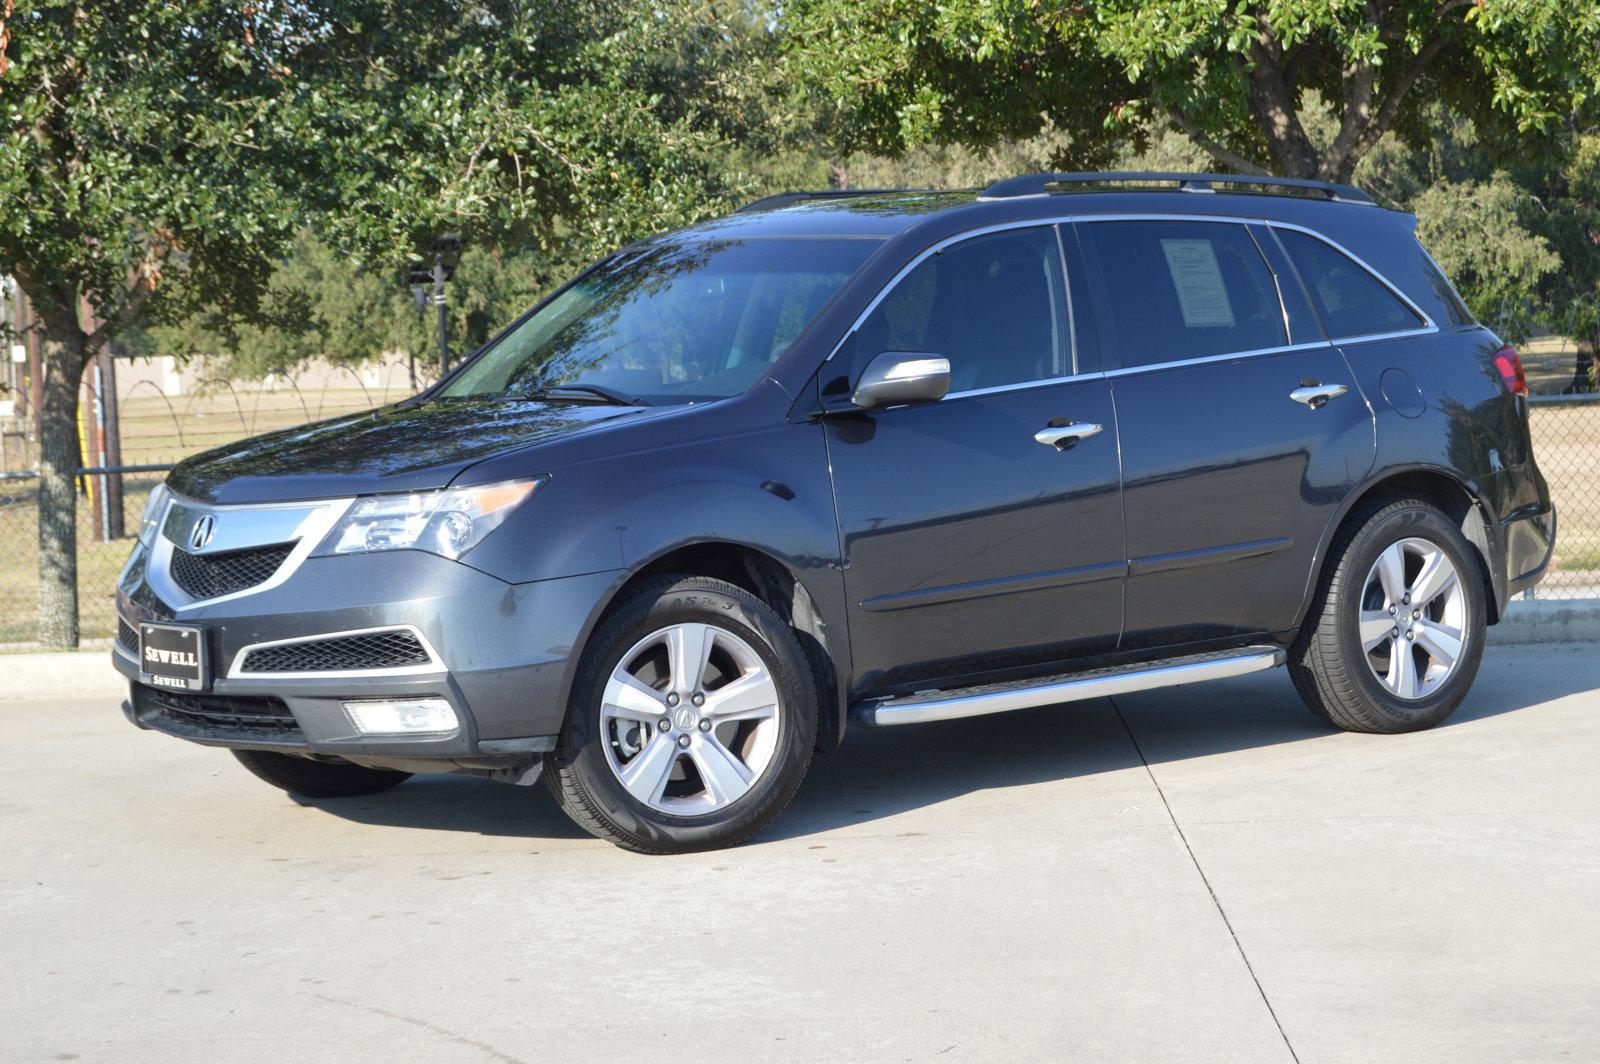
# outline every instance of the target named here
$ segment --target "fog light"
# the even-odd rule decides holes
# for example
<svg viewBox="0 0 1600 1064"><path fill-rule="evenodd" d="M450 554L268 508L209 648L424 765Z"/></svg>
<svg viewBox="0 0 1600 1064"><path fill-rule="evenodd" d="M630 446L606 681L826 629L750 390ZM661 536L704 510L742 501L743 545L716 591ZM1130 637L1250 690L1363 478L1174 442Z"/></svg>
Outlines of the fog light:
<svg viewBox="0 0 1600 1064"><path fill-rule="evenodd" d="M439 736L453 734L458 731L459 723L454 709L446 699L439 698L346 701L343 706L357 730L366 735L422 735Z"/></svg>

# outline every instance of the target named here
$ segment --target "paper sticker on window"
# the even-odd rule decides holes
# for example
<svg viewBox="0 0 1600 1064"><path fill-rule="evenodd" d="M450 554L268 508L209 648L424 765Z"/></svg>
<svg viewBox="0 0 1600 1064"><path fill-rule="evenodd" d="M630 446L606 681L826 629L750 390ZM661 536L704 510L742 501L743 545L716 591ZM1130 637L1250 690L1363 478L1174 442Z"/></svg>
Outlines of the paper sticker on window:
<svg viewBox="0 0 1600 1064"><path fill-rule="evenodd" d="M1161 239L1161 244L1178 298L1185 325L1189 327L1234 327L1235 319L1211 241L1203 239Z"/></svg>

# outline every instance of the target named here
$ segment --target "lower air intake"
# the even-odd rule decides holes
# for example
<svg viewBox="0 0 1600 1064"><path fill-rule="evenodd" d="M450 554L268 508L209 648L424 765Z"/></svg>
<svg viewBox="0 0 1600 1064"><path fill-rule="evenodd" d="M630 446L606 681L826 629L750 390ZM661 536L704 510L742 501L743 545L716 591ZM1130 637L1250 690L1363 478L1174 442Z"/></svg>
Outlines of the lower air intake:
<svg viewBox="0 0 1600 1064"><path fill-rule="evenodd" d="M293 673L380 670L432 664L432 658L414 633L403 628L269 646L249 651L239 669L240 673Z"/></svg>

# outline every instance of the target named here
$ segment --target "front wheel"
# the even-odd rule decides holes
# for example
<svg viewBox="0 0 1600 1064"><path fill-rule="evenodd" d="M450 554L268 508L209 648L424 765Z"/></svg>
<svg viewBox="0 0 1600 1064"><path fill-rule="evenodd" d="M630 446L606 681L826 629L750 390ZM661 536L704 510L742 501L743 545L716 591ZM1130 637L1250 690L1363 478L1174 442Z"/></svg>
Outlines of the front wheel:
<svg viewBox="0 0 1600 1064"><path fill-rule="evenodd" d="M818 697L814 675L793 632L768 605L734 585L704 577L665 577L640 586L600 628L583 656L561 741L547 761L545 780L565 812L587 831L634 852L658 854L714 849L743 841L773 819L793 797L808 767L816 731Z"/></svg>
<svg viewBox="0 0 1600 1064"><path fill-rule="evenodd" d="M1342 530L1331 549L1323 583L1290 654L1289 668L1297 689L1310 708L1335 726L1352 731L1389 733L1419 730L1438 724L1457 708L1472 684L1481 661L1487 610L1485 583L1474 548L1442 511L1416 499L1371 507Z"/></svg>

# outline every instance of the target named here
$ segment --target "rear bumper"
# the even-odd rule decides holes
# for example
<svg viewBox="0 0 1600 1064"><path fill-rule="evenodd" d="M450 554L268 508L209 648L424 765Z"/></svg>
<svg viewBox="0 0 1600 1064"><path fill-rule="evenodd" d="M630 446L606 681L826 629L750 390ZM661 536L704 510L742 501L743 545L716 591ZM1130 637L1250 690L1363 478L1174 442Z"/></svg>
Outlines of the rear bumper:
<svg viewBox="0 0 1600 1064"><path fill-rule="evenodd" d="M1516 514L1502 523L1502 540L1505 545L1505 581L1508 599L1540 582L1547 571L1552 557L1557 535L1557 512L1552 504L1548 509L1540 512Z"/></svg>

